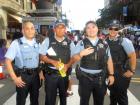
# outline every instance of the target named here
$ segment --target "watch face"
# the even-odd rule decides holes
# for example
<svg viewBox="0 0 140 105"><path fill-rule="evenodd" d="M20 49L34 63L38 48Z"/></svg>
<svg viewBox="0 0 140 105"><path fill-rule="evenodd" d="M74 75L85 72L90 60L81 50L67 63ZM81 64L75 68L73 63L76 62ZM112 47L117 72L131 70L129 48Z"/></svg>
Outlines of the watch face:
<svg viewBox="0 0 140 105"><path fill-rule="evenodd" d="M91 45L86 45L85 48L93 47Z"/></svg>

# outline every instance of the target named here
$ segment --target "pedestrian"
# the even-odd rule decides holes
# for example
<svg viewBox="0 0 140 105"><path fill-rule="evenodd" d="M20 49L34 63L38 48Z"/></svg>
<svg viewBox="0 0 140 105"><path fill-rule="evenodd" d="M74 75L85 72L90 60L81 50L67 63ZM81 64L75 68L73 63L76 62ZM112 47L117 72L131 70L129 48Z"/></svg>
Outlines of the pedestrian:
<svg viewBox="0 0 140 105"><path fill-rule="evenodd" d="M118 20L114 20L110 23L109 28L109 37L105 40L107 41L109 45L112 58L114 67L114 71L115 81L113 85L109 87L110 91L110 105L128 105L128 101L127 90L129 86L131 78L135 73L136 65L136 56L135 51L133 45L133 44L129 39L125 38L124 38L118 34L118 32L120 28L120 22Z"/></svg>
<svg viewBox="0 0 140 105"><path fill-rule="evenodd" d="M74 95L73 94L72 87L73 83L72 72L73 68L71 67L67 72L68 80L68 84L67 93L67 97Z"/></svg>
<svg viewBox="0 0 140 105"><path fill-rule="evenodd" d="M16 99L16 105L25 105L27 96L28 96L28 93L30 93L30 105L39 105L38 101L40 82L39 75L39 71L38 67L39 63L39 45L36 41L35 36L35 29L33 23L32 23L29 21L24 21L22 25L22 31L23 37L16 39L12 42L5 56L6 57L6 61L7 69L12 79L16 86L16 90L17 94ZM14 64L11 63L14 61Z"/></svg>
<svg viewBox="0 0 140 105"><path fill-rule="evenodd" d="M80 101L80 105L89 105L89 100L92 93L93 95L94 105L103 105L104 101L104 97L106 93L106 89L107 87L105 82L106 78L106 73L108 73L108 81L109 85L112 85L114 81L114 74L112 61L109 48L106 42L101 39L97 38L98 28L95 22L93 21L88 21L85 26L85 39L84 39L78 43L75 49L76 56L75 54L73 57L73 63L75 60L75 62L80 60L80 67L77 67L76 71L77 77L79 81L79 91ZM106 71L106 67L108 67L108 71Z"/></svg>
<svg viewBox="0 0 140 105"><path fill-rule="evenodd" d="M40 58L44 63L45 61L46 66L45 75L45 90L46 94L45 101L45 105L55 105L56 103L57 90L59 91L60 103L60 105L66 105L66 96L68 81L68 77L66 76L63 77L60 73L58 65L61 64L63 65L65 70L64 72L66 72L68 67L68 70L70 66L68 66L69 61L71 57L73 50L74 46L75 47L74 43L73 43L65 37L66 27L64 23L60 20L57 20L54 27L54 36L48 37L45 39L41 46L40 51Z"/></svg>
<svg viewBox="0 0 140 105"><path fill-rule="evenodd" d="M6 45L7 43L5 39L0 39L0 63L2 66L5 62L5 57L4 57L7 50Z"/></svg>

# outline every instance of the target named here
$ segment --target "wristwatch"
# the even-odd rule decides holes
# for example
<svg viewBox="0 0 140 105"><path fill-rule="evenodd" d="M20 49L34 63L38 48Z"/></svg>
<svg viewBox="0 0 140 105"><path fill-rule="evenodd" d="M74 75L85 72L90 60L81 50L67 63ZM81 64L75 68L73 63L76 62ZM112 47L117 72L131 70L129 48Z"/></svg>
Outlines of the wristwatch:
<svg viewBox="0 0 140 105"><path fill-rule="evenodd" d="M114 76L114 74L108 74L108 76Z"/></svg>
<svg viewBox="0 0 140 105"><path fill-rule="evenodd" d="M135 74L135 70L130 70L132 69L128 70L133 73L134 74Z"/></svg>

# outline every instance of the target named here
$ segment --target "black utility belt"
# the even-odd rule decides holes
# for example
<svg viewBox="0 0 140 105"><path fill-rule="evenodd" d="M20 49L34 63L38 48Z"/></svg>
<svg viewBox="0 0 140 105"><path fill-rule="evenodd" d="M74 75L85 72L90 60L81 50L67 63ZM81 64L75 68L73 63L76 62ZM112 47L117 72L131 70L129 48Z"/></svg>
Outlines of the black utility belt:
<svg viewBox="0 0 140 105"><path fill-rule="evenodd" d="M45 72L48 74L59 74L60 76L59 70L48 67L45 69Z"/></svg>
<svg viewBox="0 0 140 105"><path fill-rule="evenodd" d="M81 70L79 71L84 75L85 73L85 75L93 78L102 77L104 74L102 70L101 72L94 74L88 73Z"/></svg>
<svg viewBox="0 0 140 105"><path fill-rule="evenodd" d="M15 71L15 72L19 74L19 73L22 74L20 73L25 73L30 75L34 74L38 72L38 68L21 68L23 69L20 68Z"/></svg>

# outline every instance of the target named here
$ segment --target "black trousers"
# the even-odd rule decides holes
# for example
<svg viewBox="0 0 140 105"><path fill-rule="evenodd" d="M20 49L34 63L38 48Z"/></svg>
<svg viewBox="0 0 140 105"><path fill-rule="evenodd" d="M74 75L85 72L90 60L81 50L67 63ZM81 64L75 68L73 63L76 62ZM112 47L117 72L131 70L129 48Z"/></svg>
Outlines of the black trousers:
<svg viewBox="0 0 140 105"><path fill-rule="evenodd" d="M79 81L79 89L80 101L80 105L89 105L89 100L92 93L93 95L94 105L103 105L104 101L104 97L106 93L106 88L107 88L104 80L102 83L103 84L100 84L100 80L98 79L101 77L97 77L92 80L94 81L92 81L88 78L84 76L80 76Z"/></svg>
<svg viewBox="0 0 140 105"><path fill-rule="evenodd" d="M61 105L66 105L66 94L68 82L68 77L64 77L64 78L62 77L58 74L54 73L50 74L46 73L45 84L45 90L46 94L45 101L45 105L55 105L56 103L57 90L59 90L60 104Z"/></svg>
<svg viewBox="0 0 140 105"><path fill-rule="evenodd" d="M129 86L131 78L127 78L123 76L118 72L117 71L116 69L115 76L115 80L114 85L113 85L109 87L110 91L110 105L128 105L128 101L127 90Z"/></svg>
<svg viewBox="0 0 140 105"><path fill-rule="evenodd" d="M28 96L28 93L30 93L30 105L39 105L38 100L39 93L40 81L38 73L37 73L30 75L22 73L21 75L22 79L26 84L25 86L21 88L17 87L16 88L17 95L16 98L16 105L25 105L27 96Z"/></svg>

